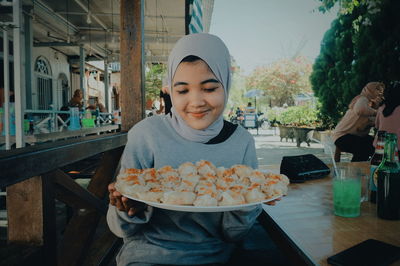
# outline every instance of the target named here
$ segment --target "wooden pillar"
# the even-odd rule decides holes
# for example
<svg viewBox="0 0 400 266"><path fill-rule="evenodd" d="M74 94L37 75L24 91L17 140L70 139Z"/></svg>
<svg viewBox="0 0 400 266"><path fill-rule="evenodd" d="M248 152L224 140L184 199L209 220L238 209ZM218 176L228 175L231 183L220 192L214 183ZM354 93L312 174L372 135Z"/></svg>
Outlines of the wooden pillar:
<svg viewBox="0 0 400 266"><path fill-rule="evenodd" d="M8 226L8 242L13 243L37 246L42 246L44 265L56 265L57 251L55 205L54 196L53 183L49 175L45 174L46 175L33 177L8 187L7 188L7 204Z"/></svg>
<svg viewBox="0 0 400 266"><path fill-rule="evenodd" d="M120 36L120 52L121 74L121 107L122 131L127 131L135 124L144 118L144 106L145 102L144 83L144 54L143 50L144 42L144 0L120 0L120 7L121 27Z"/></svg>

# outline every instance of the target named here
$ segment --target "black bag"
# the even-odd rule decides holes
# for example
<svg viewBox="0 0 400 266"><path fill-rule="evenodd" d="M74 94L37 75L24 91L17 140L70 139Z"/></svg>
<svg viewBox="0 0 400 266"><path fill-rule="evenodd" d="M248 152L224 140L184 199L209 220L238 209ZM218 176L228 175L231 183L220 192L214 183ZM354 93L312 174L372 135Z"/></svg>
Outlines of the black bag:
<svg viewBox="0 0 400 266"><path fill-rule="evenodd" d="M289 178L291 183L296 183L305 182L306 180L313 179L321 178L326 176L331 172L328 166L315 156L311 154L304 154L306 155L290 156L283 156L280 168L280 173L285 175Z"/></svg>

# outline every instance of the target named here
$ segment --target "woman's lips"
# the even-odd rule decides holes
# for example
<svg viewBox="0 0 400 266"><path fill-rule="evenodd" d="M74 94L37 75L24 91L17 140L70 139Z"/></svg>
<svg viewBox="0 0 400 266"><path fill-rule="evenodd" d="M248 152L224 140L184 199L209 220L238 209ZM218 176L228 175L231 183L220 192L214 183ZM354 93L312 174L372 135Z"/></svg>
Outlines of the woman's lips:
<svg viewBox="0 0 400 266"><path fill-rule="evenodd" d="M192 112L190 113L192 116L196 118L200 118L204 117L207 113L207 111L203 111L205 112Z"/></svg>

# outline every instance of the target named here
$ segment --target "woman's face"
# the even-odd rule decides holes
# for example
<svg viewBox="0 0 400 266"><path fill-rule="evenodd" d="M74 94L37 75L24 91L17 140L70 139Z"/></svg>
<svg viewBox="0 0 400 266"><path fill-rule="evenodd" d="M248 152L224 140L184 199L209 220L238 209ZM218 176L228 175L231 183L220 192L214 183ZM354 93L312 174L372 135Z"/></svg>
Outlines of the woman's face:
<svg viewBox="0 0 400 266"><path fill-rule="evenodd" d="M183 62L178 65L172 83L172 98L173 106L177 112L191 128L199 130L207 129L222 113L224 108L224 89L222 85L217 79L206 63L202 60L198 60L193 62Z"/></svg>

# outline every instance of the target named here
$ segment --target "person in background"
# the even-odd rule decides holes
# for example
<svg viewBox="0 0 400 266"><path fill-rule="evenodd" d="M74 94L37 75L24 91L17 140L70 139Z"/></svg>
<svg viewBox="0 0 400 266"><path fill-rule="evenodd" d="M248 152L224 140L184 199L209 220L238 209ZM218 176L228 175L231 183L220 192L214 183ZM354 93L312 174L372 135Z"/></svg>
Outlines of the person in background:
<svg viewBox="0 0 400 266"><path fill-rule="evenodd" d="M83 107L83 95L82 90L78 89L74 91L74 94L70 101L69 100L68 107L78 107L80 111Z"/></svg>
<svg viewBox="0 0 400 266"><path fill-rule="evenodd" d="M170 113L172 106L171 98L169 94L169 87L167 79L167 77L164 77L162 81L162 87L160 91L160 99L162 99L162 102L160 110L162 110L163 109L165 114L166 114Z"/></svg>
<svg viewBox="0 0 400 266"><path fill-rule="evenodd" d="M349 108L334 130L333 136L333 140L336 146L342 151L354 154L353 155L352 162L363 161L367 161L374 152L373 137L368 134L372 126L373 127L379 104L382 102L384 89L385 87L383 83L379 82L369 82L362 90L360 94L353 98L349 105Z"/></svg>
<svg viewBox="0 0 400 266"><path fill-rule="evenodd" d="M397 134L398 140L398 148L400 151L400 89L400 82L394 82L386 88L384 94L384 98L383 105L380 107L378 109L375 122L375 128L381 131L385 131L388 133L393 133ZM377 136L375 136L374 145L375 147L377 140Z"/></svg>
<svg viewBox="0 0 400 266"><path fill-rule="evenodd" d="M258 167L254 138L246 130L223 119L223 112L227 102L231 80L229 51L220 38L211 34L202 33L183 36L177 43L171 52L168 62L168 78L170 86L169 91L173 105L170 114L149 117L136 124L129 130L127 143L121 159L121 171L130 168L142 169L151 168L159 169L165 166L170 166L176 169L183 163L188 162L196 163L202 159L212 162L215 166L231 167L236 164L248 165L254 169ZM117 265L214 265L227 262L239 243L247 243L248 248L254 247L262 249L261 245L254 244L253 240L257 238L268 242L268 237L260 226L255 222L262 209L261 204L237 211L217 212L206 213L173 211L141 204L122 196L113 183L108 186L110 202L107 219L110 230L119 237L123 238L124 243L117 257ZM267 262L263 260L261 266Z"/></svg>
<svg viewBox="0 0 400 266"><path fill-rule="evenodd" d="M246 109L246 113L255 113L256 109L255 111L255 107L253 107L251 102L248 102Z"/></svg>

